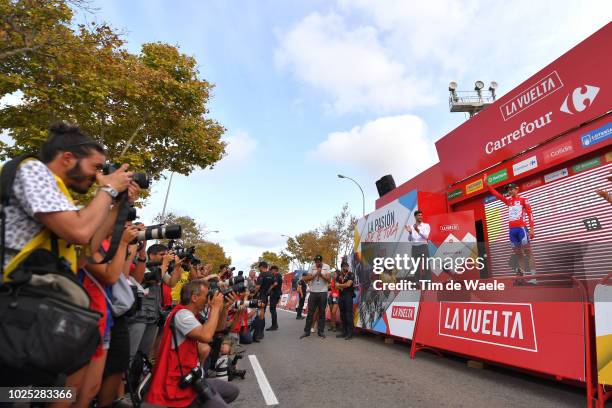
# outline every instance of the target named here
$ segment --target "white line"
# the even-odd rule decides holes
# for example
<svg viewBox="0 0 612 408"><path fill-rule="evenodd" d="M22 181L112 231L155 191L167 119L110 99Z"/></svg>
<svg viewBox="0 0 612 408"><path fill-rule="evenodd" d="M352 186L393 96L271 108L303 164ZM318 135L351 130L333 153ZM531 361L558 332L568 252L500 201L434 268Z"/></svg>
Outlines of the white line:
<svg viewBox="0 0 612 408"><path fill-rule="evenodd" d="M265 401L268 406L273 405L278 405L278 401L272 389L262 368L256 356L254 355L248 355L249 359L252 366L260 388Z"/></svg>
<svg viewBox="0 0 612 408"><path fill-rule="evenodd" d="M282 311L295 314L297 313L296 311L281 309L277 309L277 311Z"/></svg>

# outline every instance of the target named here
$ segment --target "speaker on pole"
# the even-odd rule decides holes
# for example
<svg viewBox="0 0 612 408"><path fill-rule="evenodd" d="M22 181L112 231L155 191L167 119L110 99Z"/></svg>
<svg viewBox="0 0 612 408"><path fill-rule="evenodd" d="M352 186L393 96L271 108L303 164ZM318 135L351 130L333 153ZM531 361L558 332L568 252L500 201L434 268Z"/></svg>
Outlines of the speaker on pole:
<svg viewBox="0 0 612 408"><path fill-rule="evenodd" d="M380 198L397 187L396 186L393 177L390 175L386 175L376 181L376 185Z"/></svg>

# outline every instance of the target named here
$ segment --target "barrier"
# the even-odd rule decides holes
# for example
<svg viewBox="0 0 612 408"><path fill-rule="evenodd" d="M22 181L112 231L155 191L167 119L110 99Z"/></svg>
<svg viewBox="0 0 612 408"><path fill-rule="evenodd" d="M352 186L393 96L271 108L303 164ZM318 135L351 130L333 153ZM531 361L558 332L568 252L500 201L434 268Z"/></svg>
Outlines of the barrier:
<svg viewBox="0 0 612 408"><path fill-rule="evenodd" d="M612 388L612 273L601 280L595 288L594 293L593 312L595 324L597 373L597 407L602 408L607 400L612 399L612 390L606 391L604 387L609 386Z"/></svg>

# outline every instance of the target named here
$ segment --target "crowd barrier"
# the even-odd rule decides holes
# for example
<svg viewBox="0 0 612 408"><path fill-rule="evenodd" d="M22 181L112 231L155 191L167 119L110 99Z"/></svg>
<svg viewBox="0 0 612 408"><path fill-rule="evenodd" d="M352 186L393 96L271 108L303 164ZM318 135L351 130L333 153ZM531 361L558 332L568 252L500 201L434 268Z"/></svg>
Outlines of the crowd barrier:
<svg viewBox="0 0 612 408"><path fill-rule="evenodd" d="M566 274L551 274L538 279L534 286L516 278L496 278L507 286L502 295L491 291L466 290L452 291L407 291L397 293L381 318L368 328L360 320L360 308L372 300L359 295L354 299L355 326L365 330L411 341L410 358L414 359L418 350L429 349L437 353L448 352L469 358L549 376L557 380L585 384L587 405L603 408L606 401L612 398L612 308L612 273L596 284L591 303L585 283ZM281 300L281 308L295 312L299 296L289 285Z"/></svg>

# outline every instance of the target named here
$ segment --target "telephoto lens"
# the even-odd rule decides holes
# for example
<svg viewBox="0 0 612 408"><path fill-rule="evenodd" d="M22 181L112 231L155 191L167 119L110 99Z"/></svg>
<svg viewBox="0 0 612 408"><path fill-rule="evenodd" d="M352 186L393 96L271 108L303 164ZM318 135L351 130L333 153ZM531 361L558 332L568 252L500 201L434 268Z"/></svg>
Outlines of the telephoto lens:
<svg viewBox="0 0 612 408"><path fill-rule="evenodd" d="M148 175L144 173L133 173L131 179L138 184L141 189L148 189L150 186L150 179ZM107 175L112 173L116 171L121 165L107 163L103 167L103 174Z"/></svg>
<svg viewBox="0 0 612 408"><path fill-rule="evenodd" d="M164 239L177 239L181 238L182 234L182 226L178 225L160 225L148 226L143 230L138 233L136 240L139 241L153 240Z"/></svg>

